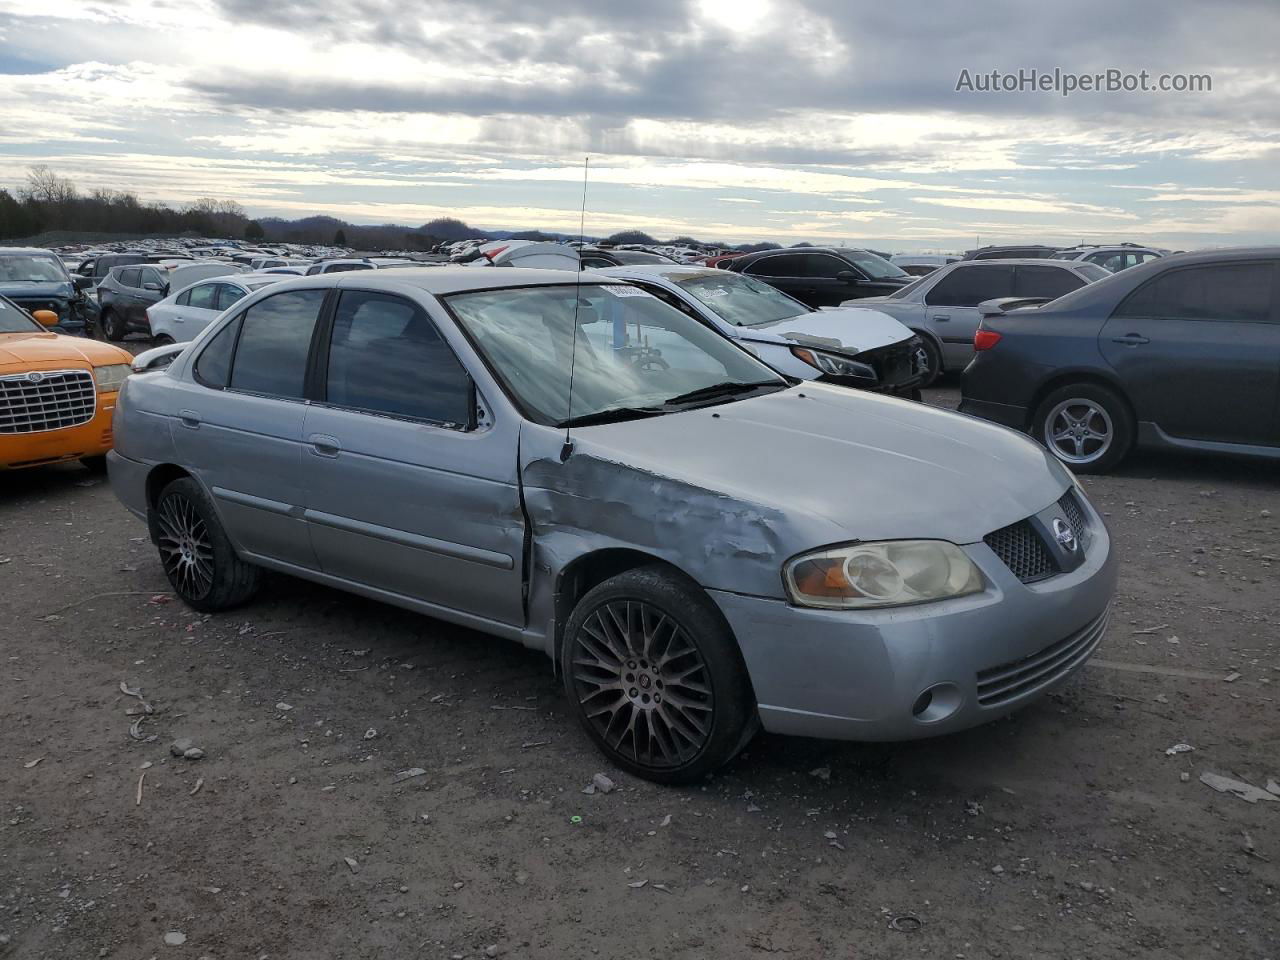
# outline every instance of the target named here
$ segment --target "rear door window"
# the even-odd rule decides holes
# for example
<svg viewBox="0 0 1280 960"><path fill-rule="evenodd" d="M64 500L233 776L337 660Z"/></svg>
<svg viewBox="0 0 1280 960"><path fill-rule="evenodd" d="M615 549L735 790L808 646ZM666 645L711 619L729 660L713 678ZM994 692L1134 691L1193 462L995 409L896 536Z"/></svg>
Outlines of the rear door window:
<svg viewBox="0 0 1280 960"><path fill-rule="evenodd" d="M1267 322L1272 320L1271 288L1275 265L1267 260L1242 263L1214 264L1173 270L1157 276L1129 295L1116 310L1114 316L1241 322Z"/></svg>
<svg viewBox="0 0 1280 960"><path fill-rule="evenodd" d="M466 425L469 419L470 385L469 376L422 307L400 297L373 292L347 291L342 292L334 318L327 365L326 403L379 414L458 426Z"/></svg>
<svg viewBox="0 0 1280 960"><path fill-rule="evenodd" d="M211 310L215 309L216 284L209 283L200 285L193 288L185 295L189 297L188 305L194 308Z"/></svg>
<svg viewBox="0 0 1280 960"><path fill-rule="evenodd" d="M1023 297L1044 297L1050 299L1055 299L1084 285L1085 281L1070 270L1061 268L1045 266L1018 266L1015 270L1014 296Z"/></svg>
<svg viewBox="0 0 1280 960"><path fill-rule="evenodd" d="M746 266L743 271L751 275L773 277L805 277L802 255L788 255L769 256Z"/></svg>
<svg viewBox="0 0 1280 960"><path fill-rule="evenodd" d="M141 272L138 267L121 269L117 275L117 282L123 286L133 288L139 288L141 285L140 276Z"/></svg>
<svg viewBox="0 0 1280 960"><path fill-rule="evenodd" d="M275 294L253 305L245 314L228 385L233 389L292 399L301 399L304 395L307 364L312 337L326 290L298 290Z"/></svg>
<svg viewBox="0 0 1280 960"><path fill-rule="evenodd" d="M986 300L1014 295L1013 267L1005 265L975 265L958 267L938 282L925 296L925 302L931 306L949 306L974 307Z"/></svg>

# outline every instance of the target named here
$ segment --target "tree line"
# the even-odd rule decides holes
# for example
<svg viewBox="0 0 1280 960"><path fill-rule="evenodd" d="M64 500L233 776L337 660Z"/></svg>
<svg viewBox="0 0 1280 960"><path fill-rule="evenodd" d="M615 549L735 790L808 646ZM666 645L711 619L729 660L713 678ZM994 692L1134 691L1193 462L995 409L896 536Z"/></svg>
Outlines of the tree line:
<svg viewBox="0 0 1280 960"><path fill-rule="evenodd" d="M99 188L83 193L71 179L61 176L44 164L30 167L23 182L12 191L0 187L0 241L27 240L49 232L167 236L189 236L269 242L334 245L362 250L430 250L442 242L478 238L501 239L564 240L568 235L538 231L484 231L454 218L439 218L415 229L401 225L355 225L326 215L292 220L277 218L251 219L237 201L206 197L175 207L160 203L145 202L131 192ZM607 242L653 244L659 242L647 233L630 229L605 238ZM720 241L711 246L746 251L778 247L772 242L731 246ZM702 245L696 239L682 235L668 242L679 245Z"/></svg>

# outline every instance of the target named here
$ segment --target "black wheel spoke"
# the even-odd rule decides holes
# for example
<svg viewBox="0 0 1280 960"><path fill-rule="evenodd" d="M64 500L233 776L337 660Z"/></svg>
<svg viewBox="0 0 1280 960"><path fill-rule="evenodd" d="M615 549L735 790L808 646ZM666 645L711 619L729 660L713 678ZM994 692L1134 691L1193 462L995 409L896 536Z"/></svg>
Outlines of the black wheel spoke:
<svg viewBox="0 0 1280 960"><path fill-rule="evenodd" d="M175 492L164 498L156 515L158 530L158 547L166 574L179 592L188 597L200 599L208 594L214 583L216 558L208 527L195 504L184 495Z"/></svg>
<svg viewBox="0 0 1280 960"><path fill-rule="evenodd" d="M709 741L715 709L714 697L706 662L693 640L671 615L643 600L611 600L592 611L570 641L573 645L568 662L575 696L586 720L610 750L637 764L657 768L676 768L696 757Z"/></svg>

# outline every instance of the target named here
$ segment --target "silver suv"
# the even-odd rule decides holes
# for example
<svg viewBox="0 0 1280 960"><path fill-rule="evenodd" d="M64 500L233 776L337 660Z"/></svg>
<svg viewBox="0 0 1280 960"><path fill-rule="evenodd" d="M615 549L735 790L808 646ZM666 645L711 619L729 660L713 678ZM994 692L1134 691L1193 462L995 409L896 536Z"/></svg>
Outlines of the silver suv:
<svg viewBox="0 0 1280 960"><path fill-rule="evenodd" d="M1108 532L1065 467L1023 435L940 409L827 384L786 379L718 333L634 286L589 273L440 267L351 273L286 280L251 294L213 323L165 369L130 377L118 402L110 470L115 493L146 524L178 596L200 611L222 611L251 598L264 569L296 575L523 643L551 656L583 729L617 765L658 782L688 782L732 758L760 726L773 732L850 739L901 739L954 731L1006 714L1075 673L1101 640L1116 576Z"/></svg>

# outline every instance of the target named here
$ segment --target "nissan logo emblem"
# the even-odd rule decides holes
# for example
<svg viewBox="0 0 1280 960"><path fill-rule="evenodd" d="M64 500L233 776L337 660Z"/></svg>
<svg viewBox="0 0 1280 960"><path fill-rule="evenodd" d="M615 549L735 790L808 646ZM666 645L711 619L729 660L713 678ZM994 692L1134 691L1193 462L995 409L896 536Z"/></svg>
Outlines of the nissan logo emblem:
<svg viewBox="0 0 1280 960"><path fill-rule="evenodd" d="M1055 518L1052 522L1052 529L1055 540L1063 549L1069 553L1075 552L1077 548L1077 539L1071 527L1061 518Z"/></svg>

